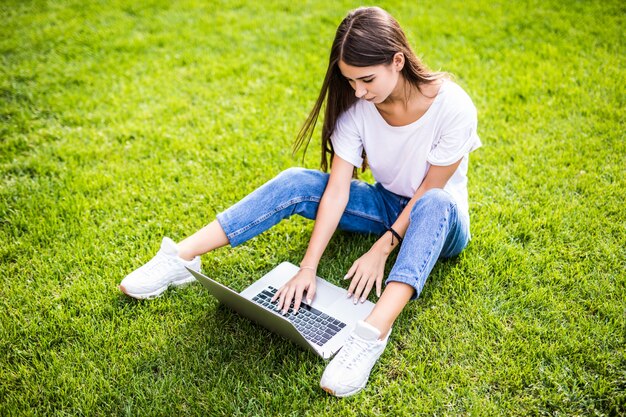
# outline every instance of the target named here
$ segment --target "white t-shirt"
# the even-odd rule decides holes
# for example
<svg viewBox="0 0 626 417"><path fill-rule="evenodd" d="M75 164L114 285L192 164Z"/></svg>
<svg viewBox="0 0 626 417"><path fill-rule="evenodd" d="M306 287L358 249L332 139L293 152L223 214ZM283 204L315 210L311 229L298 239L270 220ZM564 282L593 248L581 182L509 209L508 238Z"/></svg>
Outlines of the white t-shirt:
<svg viewBox="0 0 626 417"><path fill-rule="evenodd" d="M403 126L391 126L383 118L373 103L360 99L339 118L331 139L334 151L338 156L358 168L363 164L362 151L365 150L370 168L375 179L386 189L396 194L411 198L424 179L431 165L444 166L450 165L462 158L462 162L444 188L457 202L459 213L468 216L467 174L469 153L482 145L477 133L477 111L470 98L460 86L450 80L444 79L438 94L425 114L413 123Z"/></svg>

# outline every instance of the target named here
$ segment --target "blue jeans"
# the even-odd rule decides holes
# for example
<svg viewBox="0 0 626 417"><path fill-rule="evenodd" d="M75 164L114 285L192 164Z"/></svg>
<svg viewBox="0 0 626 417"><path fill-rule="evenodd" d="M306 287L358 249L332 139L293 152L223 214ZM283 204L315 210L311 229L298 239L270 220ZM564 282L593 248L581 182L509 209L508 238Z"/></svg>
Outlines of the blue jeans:
<svg viewBox="0 0 626 417"><path fill-rule="evenodd" d="M470 238L468 218L458 213L456 204L450 194L440 189L431 189L418 200L411 210L409 225L395 263L385 283L394 281L409 284L415 289L414 298L419 295L430 272L439 258L456 256L465 248ZM291 168L283 172L225 211L217 215L217 219L225 232L232 248L265 231L291 215L297 214L309 219L315 219L318 207L328 181L329 174L314 170ZM393 224L410 199L390 192L378 184L373 185L357 180L351 180L349 201L339 223L339 230L382 235Z"/></svg>

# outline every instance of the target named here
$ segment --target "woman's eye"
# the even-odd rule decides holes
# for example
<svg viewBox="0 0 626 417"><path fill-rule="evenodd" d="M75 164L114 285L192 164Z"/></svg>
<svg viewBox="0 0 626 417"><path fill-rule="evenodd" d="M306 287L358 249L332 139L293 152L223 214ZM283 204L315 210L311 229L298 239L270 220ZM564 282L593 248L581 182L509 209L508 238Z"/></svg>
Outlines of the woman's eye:
<svg viewBox="0 0 626 417"><path fill-rule="evenodd" d="M370 78L372 79L363 80L364 83L371 83L374 79L375 78Z"/></svg>

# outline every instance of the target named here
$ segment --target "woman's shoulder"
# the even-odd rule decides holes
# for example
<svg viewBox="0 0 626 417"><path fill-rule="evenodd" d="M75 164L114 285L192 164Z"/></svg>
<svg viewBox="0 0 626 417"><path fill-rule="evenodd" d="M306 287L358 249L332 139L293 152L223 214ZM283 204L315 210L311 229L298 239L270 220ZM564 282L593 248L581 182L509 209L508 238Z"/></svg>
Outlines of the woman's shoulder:
<svg viewBox="0 0 626 417"><path fill-rule="evenodd" d="M357 100L343 112L339 116L334 127L336 132L352 132L352 134L360 137L362 134L364 122L367 118L365 113L367 110L363 105L363 100Z"/></svg>
<svg viewBox="0 0 626 417"><path fill-rule="evenodd" d="M452 102L459 104L471 104L473 107L473 102L471 98L467 92L458 84L454 81L450 79L444 79L441 88L440 92L444 95L446 100Z"/></svg>
<svg viewBox="0 0 626 417"><path fill-rule="evenodd" d="M365 100L356 100L347 110L342 113L339 119L339 122L344 123L360 124L364 120L368 120L368 115L371 110L367 105L372 103L369 103Z"/></svg>
<svg viewBox="0 0 626 417"><path fill-rule="evenodd" d="M455 82L449 79L445 79L440 89L441 103L441 110L447 113L454 114L465 114L469 116L476 114L476 108L471 98L461 86Z"/></svg>

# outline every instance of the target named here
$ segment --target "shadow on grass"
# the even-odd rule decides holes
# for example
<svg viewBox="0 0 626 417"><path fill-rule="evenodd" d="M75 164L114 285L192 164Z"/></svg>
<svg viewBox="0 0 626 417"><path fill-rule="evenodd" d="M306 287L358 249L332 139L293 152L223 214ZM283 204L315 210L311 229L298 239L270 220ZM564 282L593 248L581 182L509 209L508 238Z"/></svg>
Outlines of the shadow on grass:
<svg viewBox="0 0 626 417"><path fill-rule="evenodd" d="M149 405L160 413L179 412L182 404L169 404L168 399L179 393L187 398L186 402L212 415L236 415L240 413L252 415L269 410L279 411L286 401L297 401L300 397L310 401L316 401L327 395L317 387L326 362L314 354L275 334L247 319L236 314L201 290L199 292L183 290L170 291L153 303L162 303L162 306L146 308L166 311L163 317L168 323L153 331L155 341L148 343L149 348L144 350L139 346L133 346L139 352L132 361L129 379L128 399L124 398L124 409L137 410ZM129 310L136 309L139 316L147 311L138 303ZM129 303L122 301L127 314Z"/></svg>

